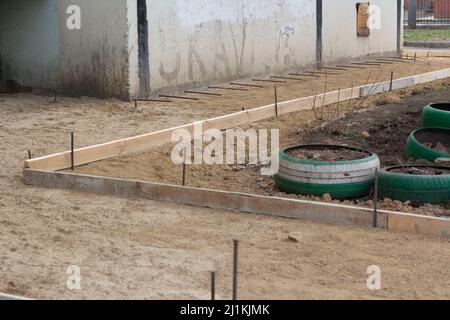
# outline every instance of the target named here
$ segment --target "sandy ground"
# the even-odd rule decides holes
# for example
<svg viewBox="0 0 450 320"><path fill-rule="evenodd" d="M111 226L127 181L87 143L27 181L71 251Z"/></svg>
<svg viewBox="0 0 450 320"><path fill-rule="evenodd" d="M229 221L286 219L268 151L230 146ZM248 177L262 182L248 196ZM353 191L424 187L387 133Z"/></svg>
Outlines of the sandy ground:
<svg viewBox="0 0 450 320"><path fill-rule="evenodd" d="M43 189L25 186L21 180L21 166L29 148L35 157L67 149L70 131L75 130L77 146L84 146L151 131L240 109L236 106L226 108L224 103L233 104L234 100L222 98L222 107L207 108L207 103L220 104L217 99L205 98L201 107L192 104L145 104L135 111L130 104L112 100L62 98L55 104L52 98L24 94L1 95L0 100L0 291L38 298L87 298L143 298L154 299L209 298L209 270L218 271L218 295L223 298L231 298L231 272L232 238L241 240L239 296L243 299L359 299L366 298L450 299L450 241L370 229L337 226L198 208L142 200L126 199L65 191ZM382 291L371 291L366 288L367 269L371 264L380 266L382 273ZM66 288L67 268L71 265L81 266L82 290L72 292ZM439 60L432 65L422 64L423 72L450 65L449 61ZM295 234L299 243L287 241L289 234ZM295 96L286 86L283 91ZM256 94L257 90L237 95ZM261 105L257 100L252 105Z"/></svg>

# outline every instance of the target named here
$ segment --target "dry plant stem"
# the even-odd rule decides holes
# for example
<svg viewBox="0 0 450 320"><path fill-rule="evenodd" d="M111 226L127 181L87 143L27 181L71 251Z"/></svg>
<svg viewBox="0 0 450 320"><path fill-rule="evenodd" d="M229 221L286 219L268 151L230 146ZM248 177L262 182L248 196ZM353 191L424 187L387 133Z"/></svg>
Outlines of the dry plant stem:
<svg viewBox="0 0 450 320"><path fill-rule="evenodd" d="M325 75L325 80L323 96L321 110L321 115L320 119L322 123L324 121L324 117L323 114L325 102L327 90L328 81L328 77L329 76Z"/></svg>

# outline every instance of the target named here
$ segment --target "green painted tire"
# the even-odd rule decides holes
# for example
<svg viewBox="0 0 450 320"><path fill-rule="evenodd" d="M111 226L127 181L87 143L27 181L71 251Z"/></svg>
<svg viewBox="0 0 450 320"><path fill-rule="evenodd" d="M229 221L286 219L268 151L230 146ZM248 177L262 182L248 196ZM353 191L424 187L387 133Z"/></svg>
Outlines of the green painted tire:
<svg viewBox="0 0 450 320"><path fill-rule="evenodd" d="M340 199L361 197L368 194L373 187L375 175L375 170L379 168L380 164L378 156L372 153L362 150L343 146L305 145L289 146L279 152L279 172L274 178L275 182L279 188L287 193L316 196L322 196L328 192L333 198ZM325 147L337 149L358 151L367 154L367 157L359 160L328 162L324 161L307 160L291 157L288 153L289 149L302 148L321 148Z"/></svg>
<svg viewBox="0 0 450 320"><path fill-rule="evenodd" d="M392 172L392 170L402 168L402 166L398 166L381 169L378 174L378 193L379 199L389 198L393 200L406 201L412 201L421 203L440 204L450 202L450 174L446 174L434 176L420 175L414 175ZM434 168L450 170L448 167L436 167ZM416 168L425 167L427 166L414 166Z"/></svg>
<svg viewBox="0 0 450 320"><path fill-rule="evenodd" d="M407 141L406 146L406 153L409 158L417 160L418 159L424 159L433 162L438 158L450 158L450 154L434 150L424 145L424 143L430 142L432 143L436 141L450 141L450 129L440 128L422 128L411 133Z"/></svg>
<svg viewBox="0 0 450 320"><path fill-rule="evenodd" d="M422 128L445 128L450 129L450 103L436 103L428 105L424 109L422 115Z"/></svg>

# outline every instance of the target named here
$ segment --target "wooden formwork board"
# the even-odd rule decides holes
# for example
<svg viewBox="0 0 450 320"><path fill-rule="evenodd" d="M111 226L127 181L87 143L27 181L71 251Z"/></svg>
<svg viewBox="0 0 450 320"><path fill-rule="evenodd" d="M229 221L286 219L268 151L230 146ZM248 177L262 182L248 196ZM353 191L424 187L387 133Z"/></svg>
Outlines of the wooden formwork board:
<svg viewBox="0 0 450 320"><path fill-rule="evenodd" d="M410 57L414 57L421 58L425 57L446 58L450 58L450 50L434 50L418 49L416 50L405 50L403 51L403 55L407 55Z"/></svg>
<svg viewBox="0 0 450 320"><path fill-rule="evenodd" d="M309 201L222 191L188 187L141 181L60 172L42 171L28 169L24 171L24 183L31 185L52 188L66 189L84 192L91 192L100 194L139 198L217 209L233 210L253 214L258 214L295 219L300 219L324 223L343 225L354 225L366 227L373 227L374 210L365 208ZM444 238L450 238L450 219L438 218L380 210L378 210L378 227L394 231L436 236Z"/></svg>
<svg viewBox="0 0 450 320"><path fill-rule="evenodd" d="M142 198L152 200L176 203L215 209L235 210L248 213L268 215L287 218L300 219L336 224L360 225L370 227L373 223L373 210L362 208L332 204L274 197L270 197L248 194L188 187L141 181L61 172L41 171L26 169L24 173L24 183L32 185L51 188L67 189L86 192L91 192L106 195L115 195ZM387 214L383 211L379 211L379 228L387 228Z"/></svg>
<svg viewBox="0 0 450 320"><path fill-rule="evenodd" d="M74 162L75 166L83 165L97 161L137 152L142 152L171 142L172 133L179 129L185 129L193 133L195 123L185 125L138 136L122 139L101 144L77 149L74 152ZM364 86L360 86L292 100L278 103L278 115L305 110L311 110L317 100L322 105L327 105L378 93L389 90L390 82L382 82ZM274 117L276 113L275 103L262 107L201 121L203 131L213 128L223 130ZM71 167L71 150L25 161L24 168L40 170L62 170ZM412 85L450 77L450 68L394 80L393 89L403 88Z"/></svg>

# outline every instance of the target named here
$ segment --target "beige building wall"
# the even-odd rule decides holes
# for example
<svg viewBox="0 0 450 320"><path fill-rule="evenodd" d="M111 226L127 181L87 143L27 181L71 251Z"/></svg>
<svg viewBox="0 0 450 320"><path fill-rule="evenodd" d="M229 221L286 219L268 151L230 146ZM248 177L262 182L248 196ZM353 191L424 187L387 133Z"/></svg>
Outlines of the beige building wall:
<svg viewBox="0 0 450 320"><path fill-rule="evenodd" d="M391 54L397 51L397 0L373 0L369 1L353 0L323 0L323 63L329 63L337 59L349 59L359 57L370 54ZM360 2L368 2L372 5L377 6L380 10L380 29L372 29L369 37L357 37L357 13L356 4Z"/></svg>

